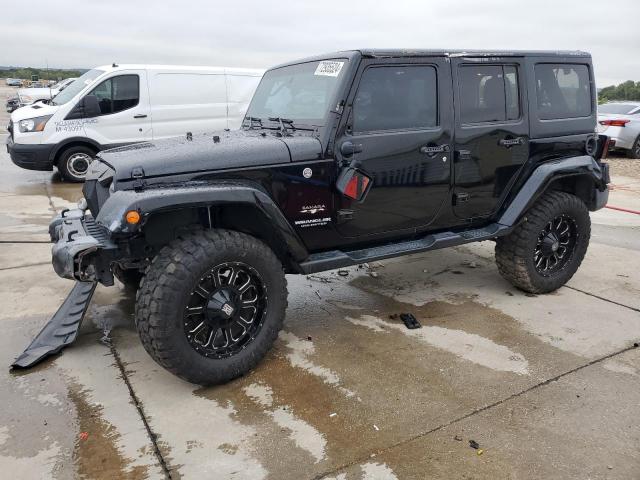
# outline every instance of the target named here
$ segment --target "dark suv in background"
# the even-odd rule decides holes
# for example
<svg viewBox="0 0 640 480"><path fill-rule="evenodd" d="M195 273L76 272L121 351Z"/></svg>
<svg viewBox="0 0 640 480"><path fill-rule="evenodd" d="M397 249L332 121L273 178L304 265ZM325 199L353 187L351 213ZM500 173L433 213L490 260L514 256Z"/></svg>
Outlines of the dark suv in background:
<svg viewBox="0 0 640 480"><path fill-rule="evenodd" d="M596 135L596 92L590 55L582 52L462 52L419 50L357 50L319 56L275 67L265 74L253 98L242 129L143 144L102 152L91 168L84 186L85 199L76 210L65 212L50 225L54 268L60 276L78 281L66 303L15 365L27 366L72 341L96 283L113 286L115 276L137 290L135 320L144 347L158 363L186 380L202 384L225 382L251 369L270 347L283 323L287 301L285 273L304 274L476 241L494 240L499 273L516 286L532 294L554 291L570 279L586 254L590 233L589 212L603 207L607 200L608 167L600 161L606 143Z"/></svg>

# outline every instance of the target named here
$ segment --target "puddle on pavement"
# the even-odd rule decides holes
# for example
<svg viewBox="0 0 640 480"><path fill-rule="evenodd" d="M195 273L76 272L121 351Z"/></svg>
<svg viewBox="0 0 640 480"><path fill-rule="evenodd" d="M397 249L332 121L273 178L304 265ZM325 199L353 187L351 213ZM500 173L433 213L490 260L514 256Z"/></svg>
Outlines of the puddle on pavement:
<svg viewBox="0 0 640 480"><path fill-rule="evenodd" d="M133 480L143 479L147 478L147 466L131 466L132 460L125 458L118 450L117 443L120 436L115 427L104 420L101 415L102 406L90 403L86 392L77 384L70 382L68 390L69 396L75 406L78 421L79 433L75 444L73 456L80 477L95 479L106 479L119 478Z"/></svg>
<svg viewBox="0 0 640 480"><path fill-rule="evenodd" d="M261 433L249 441L253 455L269 473L271 478L290 478L293 467L300 479L326 469L336 463L344 462L352 458L354 446L382 446L388 439L384 432L376 430L370 420L372 412L365 406L353 407L358 403L356 399L347 397L342 391L326 383L322 377L296 367L286 358L287 348L279 340L275 347L258 367L246 376L223 386L198 389L194 394L234 408L233 418L239 422L256 428ZM218 448L230 449L234 446L222 445ZM287 455L274 453L274 448Z"/></svg>

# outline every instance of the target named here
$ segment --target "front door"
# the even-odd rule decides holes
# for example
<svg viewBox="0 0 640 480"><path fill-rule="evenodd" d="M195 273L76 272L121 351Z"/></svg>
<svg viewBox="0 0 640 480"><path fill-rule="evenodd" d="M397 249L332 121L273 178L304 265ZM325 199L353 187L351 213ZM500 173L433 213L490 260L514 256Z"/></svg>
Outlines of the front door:
<svg viewBox="0 0 640 480"><path fill-rule="evenodd" d="M97 97L100 108L100 115L85 119L83 121L86 136L96 141L104 147L127 144L151 139L151 123L148 92L146 80L146 72L142 70L132 70L130 71L121 71L99 83L88 95L93 95Z"/></svg>
<svg viewBox="0 0 640 480"><path fill-rule="evenodd" d="M363 62L357 76L357 84L347 100L345 133L336 140L336 155L343 165L352 163L372 178L372 185L364 201L357 203L342 195L338 198L338 232L345 237L362 237L367 235L412 230L431 224L450 197L452 134L451 80L449 63L443 58L424 58L419 59L399 59L395 62L380 64L373 60ZM355 146L356 153L341 154L342 145L348 141Z"/></svg>
<svg viewBox="0 0 640 480"><path fill-rule="evenodd" d="M455 105L456 117L454 171L455 188L453 198L455 215L462 219L484 218L491 215L498 209L521 168L529 157L529 128L526 102L521 92L526 92L522 59L515 57L493 59L483 58L456 58L452 60L456 98Z"/></svg>

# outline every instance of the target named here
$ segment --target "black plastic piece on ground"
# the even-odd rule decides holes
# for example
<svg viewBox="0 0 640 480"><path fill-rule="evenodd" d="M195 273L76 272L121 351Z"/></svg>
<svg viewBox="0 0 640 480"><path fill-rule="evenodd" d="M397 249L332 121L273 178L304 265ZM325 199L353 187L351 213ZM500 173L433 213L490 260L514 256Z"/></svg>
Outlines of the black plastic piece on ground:
<svg viewBox="0 0 640 480"><path fill-rule="evenodd" d="M58 353L65 347L74 342L83 319L97 284L78 281L56 313L19 357L13 362L12 367L27 368L35 365L48 356Z"/></svg>
<svg viewBox="0 0 640 480"><path fill-rule="evenodd" d="M400 314L400 319L404 322L405 326L409 329L414 329L421 328L422 326L413 314L407 313L404 313Z"/></svg>

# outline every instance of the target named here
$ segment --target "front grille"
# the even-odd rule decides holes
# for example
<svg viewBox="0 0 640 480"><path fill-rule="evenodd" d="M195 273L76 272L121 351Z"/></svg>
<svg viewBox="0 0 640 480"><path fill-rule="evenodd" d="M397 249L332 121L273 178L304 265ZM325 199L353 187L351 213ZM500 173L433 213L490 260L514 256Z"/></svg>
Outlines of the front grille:
<svg viewBox="0 0 640 480"><path fill-rule="evenodd" d="M109 236L107 229L95 222L94 218L91 216L86 216L84 220L84 225L86 232L100 242L102 247L108 242Z"/></svg>

